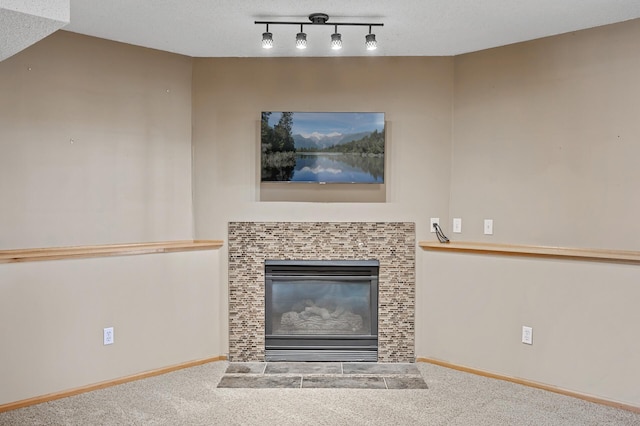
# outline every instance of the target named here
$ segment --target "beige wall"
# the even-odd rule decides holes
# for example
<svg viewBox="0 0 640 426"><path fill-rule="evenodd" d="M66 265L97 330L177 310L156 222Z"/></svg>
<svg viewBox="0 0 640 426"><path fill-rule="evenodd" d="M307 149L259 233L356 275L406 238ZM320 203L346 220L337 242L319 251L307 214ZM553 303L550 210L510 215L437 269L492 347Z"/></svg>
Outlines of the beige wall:
<svg viewBox="0 0 640 426"><path fill-rule="evenodd" d="M417 284L425 286L424 296L416 308L424 312L425 327L417 340L417 355L513 377L522 378L593 396L636 406L640 405L640 367L637 360L640 349L640 341L636 338L640 315L637 304L640 299L639 272L637 265L614 265L604 263L425 252L423 256L423 272L428 273L429 281ZM533 327L533 346L520 343L522 325Z"/></svg>
<svg viewBox="0 0 640 426"><path fill-rule="evenodd" d="M0 264L0 333L2 348L0 352L0 405L32 397L70 389L181 363L221 355L223 337L215 331L221 316L215 305L216 291L211 279L219 268L219 251L195 251L188 252L88 259ZM102 336L104 327L114 327L114 345L103 346Z"/></svg>
<svg viewBox="0 0 640 426"><path fill-rule="evenodd" d="M451 217L463 218L463 234L453 234L459 240L640 250L640 168L637 163L640 156L640 89L638 40L640 36L640 20L626 23L455 57L454 135L452 140ZM426 325L417 346L417 354L507 375L529 379L634 405L640 405L640 366L636 360L640 343L635 337L640 319L640 271L639 266L554 260L498 258L493 256L447 255L424 252L423 275L429 279L419 284L428 288L418 309L426 312ZM534 346L520 344L522 325L534 327ZM494 218L494 236L482 235L482 219Z"/></svg>
<svg viewBox="0 0 640 426"><path fill-rule="evenodd" d="M194 159L194 211L197 238L226 238L228 221L415 221L418 238L427 239L429 216L446 217L448 213L453 67L453 58L344 58L228 59L195 59L193 79ZM259 123L261 111L385 111L387 144L386 203L341 202L260 202L259 165ZM227 285L227 261L222 258L219 281ZM221 308L227 310L227 289L221 289ZM425 282L426 278L419 267L417 280ZM422 327L422 313L417 311L416 322ZM332 190L329 186L309 190Z"/></svg>
<svg viewBox="0 0 640 426"><path fill-rule="evenodd" d="M364 221L387 220L416 221L420 232L428 229L428 214L447 215L452 101L452 58L315 58L241 59L194 59L193 88L194 206L196 234L201 239L225 234L228 220L360 220ZM261 111L381 111L386 113L387 143L386 203L364 203L260 202L259 165L259 124ZM308 185L310 192L319 190L318 186ZM321 188L331 192L330 184Z"/></svg>
<svg viewBox="0 0 640 426"><path fill-rule="evenodd" d="M0 63L0 189L2 204L0 211L0 249L188 239L192 238L191 161L191 58L144 49L60 31L31 47Z"/></svg>
<svg viewBox="0 0 640 426"><path fill-rule="evenodd" d="M139 48L60 31L0 64L0 250L16 248L192 239L191 166L191 58ZM219 251L206 251L138 256L12 264L0 264L0 405L6 403L176 364L223 354L225 337L217 332L220 315L215 278L219 269ZM115 327L115 345L102 346L102 329L109 326Z"/></svg>
<svg viewBox="0 0 640 426"><path fill-rule="evenodd" d="M637 74L640 64L637 42L640 37L640 20L455 57L455 124L452 158L451 215L463 218L464 237L475 240L585 247L640 250L640 168L637 161L640 156L640 119L640 81ZM494 218L494 236L482 236L483 218Z"/></svg>

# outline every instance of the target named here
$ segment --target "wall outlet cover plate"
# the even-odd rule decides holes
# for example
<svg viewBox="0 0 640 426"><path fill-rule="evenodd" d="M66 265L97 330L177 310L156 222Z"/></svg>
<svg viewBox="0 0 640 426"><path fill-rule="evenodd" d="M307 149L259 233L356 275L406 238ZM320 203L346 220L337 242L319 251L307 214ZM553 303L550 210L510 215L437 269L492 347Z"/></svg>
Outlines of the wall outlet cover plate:
<svg viewBox="0 0 640 426"><path fill-rule="evenodd" d="M109 345L114 343L114 329L113 327L103 328L103 344L105 345Z"/></svg>
<svg viewBox="0 0 640 426"><path fill-rule="evenodd" d="M434 226L434 224L438 224L439 226L439 218L435 218L434 217L430 218L430 231L431 233L435 233L436 232Z"/></svg>

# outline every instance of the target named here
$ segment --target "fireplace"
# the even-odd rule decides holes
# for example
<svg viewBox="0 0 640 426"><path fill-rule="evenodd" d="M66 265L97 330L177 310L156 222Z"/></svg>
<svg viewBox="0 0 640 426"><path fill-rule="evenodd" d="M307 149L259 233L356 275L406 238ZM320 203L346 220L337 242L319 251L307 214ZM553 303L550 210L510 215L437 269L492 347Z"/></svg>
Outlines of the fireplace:
<svg viewBox="0 0 640 426"><path fill-rule="evenodd" d="M265 261L270 259L326 260L354 261L360 259L375 259L379 262L377 322L377 362L414 362L415 308L415 224L408 222L230 222L228 230L228 265L229 281L228 298L229 360L235 362L259 362L265 360L265 292Z"/></svg>
<svg viewBox="0 0 640 426"><path fill-rule="evenodd" d="M350 260L265 260L265 361L378 361L378 278L379 262L375 260L356 261Z"/></svg>

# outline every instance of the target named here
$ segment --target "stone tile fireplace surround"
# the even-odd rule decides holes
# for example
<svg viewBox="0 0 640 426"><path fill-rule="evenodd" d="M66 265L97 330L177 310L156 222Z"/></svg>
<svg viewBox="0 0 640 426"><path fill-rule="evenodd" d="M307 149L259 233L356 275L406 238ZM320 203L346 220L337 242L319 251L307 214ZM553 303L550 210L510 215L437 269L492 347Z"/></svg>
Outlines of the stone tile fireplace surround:
<svg viewBox="0 0 640 426"><path fill-rule="evenodd" d="M265 325L264 261L268 259L282 260L378 260L380 264L379 278L378 349L378 362L414 362L415 264L415 224L407 222L230 222L228 231L229 251L229 353L230 361L239 362L264 361Z"/></svg>

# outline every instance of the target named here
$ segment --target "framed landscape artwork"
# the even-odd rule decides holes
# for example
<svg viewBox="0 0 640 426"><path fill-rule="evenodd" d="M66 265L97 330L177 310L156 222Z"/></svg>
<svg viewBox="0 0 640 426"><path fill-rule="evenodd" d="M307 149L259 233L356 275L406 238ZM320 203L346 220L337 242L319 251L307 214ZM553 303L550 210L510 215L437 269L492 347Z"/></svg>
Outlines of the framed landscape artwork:
<svg viewBox="0 0 640 426"><path fill-rule="evenodd" d="M261 121L261 182L335 183L363 183L380 184L384 183L385 154L385 128L384 113L376 112L262 112Z"/></svg>

